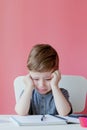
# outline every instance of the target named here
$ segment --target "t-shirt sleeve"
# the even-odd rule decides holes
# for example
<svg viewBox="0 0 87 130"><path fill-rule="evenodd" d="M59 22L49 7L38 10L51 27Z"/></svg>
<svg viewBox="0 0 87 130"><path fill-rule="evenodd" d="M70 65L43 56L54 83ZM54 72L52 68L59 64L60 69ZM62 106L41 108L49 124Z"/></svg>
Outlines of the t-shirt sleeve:
<svg viewBox="0 0 87 130"><path fill-rule="evenodd" d="M69 94L67 90L63 88L61 88L61 90L66 99L69 100Z"/></svg>

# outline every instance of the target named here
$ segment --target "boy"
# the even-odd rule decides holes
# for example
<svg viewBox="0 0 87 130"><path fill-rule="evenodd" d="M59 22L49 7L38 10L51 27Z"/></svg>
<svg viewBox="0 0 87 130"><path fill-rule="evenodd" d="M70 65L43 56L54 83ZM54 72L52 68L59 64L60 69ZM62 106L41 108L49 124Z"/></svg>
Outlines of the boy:
<svg viewBox="0 0 87 130"><path fill-rule="evenodd" d="M25 89L21 95L19 100L15 106L15 110L17 114L22 115L36 115L43 114L41 115L48 114L54 114L52 115L58 114L64 116L65 116L71 113L72 112L72 108L70 103L69 100L69 96L68 91L62 88L59 88L59 85L58 85L61 78L61 74L59 70L59 59L58 55L56 51L53 47L48 44L36 44L32 49L29 55L27 62L27 66L29 70L29 74L25 76L23 81L25 84Z"/></svg>

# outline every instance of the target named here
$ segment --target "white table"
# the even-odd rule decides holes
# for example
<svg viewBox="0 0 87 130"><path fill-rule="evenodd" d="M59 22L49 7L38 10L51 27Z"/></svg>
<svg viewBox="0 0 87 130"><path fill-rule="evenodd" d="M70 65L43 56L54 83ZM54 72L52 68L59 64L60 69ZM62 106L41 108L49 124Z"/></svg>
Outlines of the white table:
<svg viewBox="0 0 87 130"><path fill-rule="evenodd" d="M84 128L79 125L81 124L74 124L60 125L49 125L41 126L43 125L39 126L18 126L12 123L9 119L9 116L11 115L0 115L0 130L84 130Z"/></svg>

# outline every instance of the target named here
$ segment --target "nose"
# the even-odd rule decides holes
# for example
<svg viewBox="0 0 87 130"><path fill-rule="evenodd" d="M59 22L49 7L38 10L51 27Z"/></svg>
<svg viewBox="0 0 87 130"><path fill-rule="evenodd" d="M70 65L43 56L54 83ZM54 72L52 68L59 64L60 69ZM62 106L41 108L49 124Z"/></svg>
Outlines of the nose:
<svg viewBox="0 0 87 130"><path fill-rule="evenodd" d="M40 81L39 79L39 85L40 87L44 87L45 86L45 82L42 78Z"/></svg>

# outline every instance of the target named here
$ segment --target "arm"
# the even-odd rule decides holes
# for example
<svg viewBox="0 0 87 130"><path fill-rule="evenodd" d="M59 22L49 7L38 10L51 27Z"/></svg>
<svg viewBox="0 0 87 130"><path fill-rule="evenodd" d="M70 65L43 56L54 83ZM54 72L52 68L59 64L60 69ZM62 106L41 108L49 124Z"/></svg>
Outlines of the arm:
<svg viewBox="0 0 87 130"><path fill-rule="evenodd" d="M27 115L30 107L30 102L32 94L32 93L34 86L33 82L30 76L31 75L26 75L23 80L25 84L25 88L23 93L18 101L15 106L15 110L17 114L22 115Z"/></svg>
<svg viewBox="0 0 87 130"><path fill-rule="evenodd" d="M59 71L55 71L52 75L52 78L50 83L51 85L52 91L54 98L56 108L59 114L64 116L67 115L69 115L67 114L71 111L71 107L70 104L64 96L61 90L58 85L59 82L61 78L61 75Z"/></svg>

